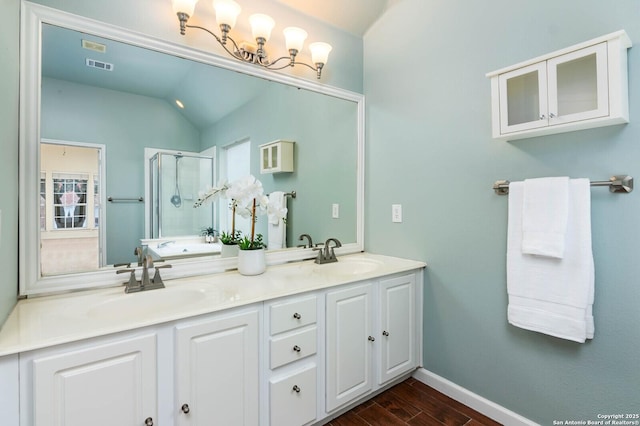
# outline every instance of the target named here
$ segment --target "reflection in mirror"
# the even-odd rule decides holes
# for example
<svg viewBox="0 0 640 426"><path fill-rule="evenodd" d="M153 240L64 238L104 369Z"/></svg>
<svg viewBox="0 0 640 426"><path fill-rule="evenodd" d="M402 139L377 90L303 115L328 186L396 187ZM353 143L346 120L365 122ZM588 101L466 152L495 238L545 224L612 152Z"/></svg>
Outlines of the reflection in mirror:
<svg viewBox="0 0 640 426"><path fill-rule="evenodd" d="M203 241L202 230L208 228L229 232L228 199L196 210L191 207L201 190L236 174L240 163L262 182L265 193L296 191L296 200L288 199L285 237L282 246L271 258L280 261L309 258L314 255L297 248L299 234L311 234L317 243L334 236L343 242L344 252L362 250L362 224L360 216L362 193L363 96L290 77L273 76L267 71L253 71L214 57L138 35L130 38L126 31L29 3L25 15L35 14L41 21L28 19L22 30L26 32L24 82L21 94L25 120L21 141L23 168L21 190L27 199L27 211L37 210L35 196L47 157L32 145L35 141L56 140L69 145L104 146L103 178L91 183L90 164L77 167L78 176L45 177L39 197L51 200L42 218L34 213L20 231L27 243L20 259L26 272L21 294L90 286L85 281L105 285L118 282L111 265L137 261L133 250L147 239ZM80 231L97 235L97 245L83 251L91 261L71 266L46 261L45 239L63 231L55 226L56 211L72 211L70 217L57 215L58 222L76 224L82 228L63 229L69 236ZM279 140L293 141L293 171L260 171L260 146ZM211 260L212 252L206 251L206 263L194 263L193 258L183 260L185 268L174 265L168 275L182 276L217 267L234 267L229 259ZM159 156L167 174L150 175L149 151L166 153L166 158ZM238 162L225 156L240 141L249 143L248 153ZM213 163L206 170L187 162L188 158L209 157ZM162 208L148 190L155 179L165 200ZM268 221L262 216L255 227L268 239ZM131 202L105 202L106 198L135 200ZM62 182L62 192L52 192L56 182ZM93 269L101 275L76 275ZM28 259L39 258L34 271ZM163 219L173 222L170 231ZM159 52L178 51L179 56ZM40 68L40 76L31 72ZM340 214L333 214L335 204ZM201 176L193 180L189 174Z"/></svg>

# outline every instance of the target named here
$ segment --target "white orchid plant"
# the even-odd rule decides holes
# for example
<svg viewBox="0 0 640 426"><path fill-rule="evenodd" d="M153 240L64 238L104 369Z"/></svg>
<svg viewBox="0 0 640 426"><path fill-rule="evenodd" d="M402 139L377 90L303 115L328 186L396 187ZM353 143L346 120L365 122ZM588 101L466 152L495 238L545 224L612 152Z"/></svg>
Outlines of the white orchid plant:
<svg viewBox="0 0 640 426"><path fill-rule="evenodd" d="M221 198L226 198L231 200L230 207L232 210L232 230L230 234L223 233L223 236L228 236L230 240L238 244L240 249L245 250L252 250L266 247L261 234L255 234L255 225L258 215L268 214L272 218L282 219L286 218L287 209L278 206L270 205L269 199L264 193L262 183L252 175L248 175L231 183L224 181L217 186L209 189L200 195L199 199L194 203L194 207L198 207L207 202L212 202ZM251 233L240 239L240 232L235 230L235 215L236 213L245 218L251 218Z"/></svg>

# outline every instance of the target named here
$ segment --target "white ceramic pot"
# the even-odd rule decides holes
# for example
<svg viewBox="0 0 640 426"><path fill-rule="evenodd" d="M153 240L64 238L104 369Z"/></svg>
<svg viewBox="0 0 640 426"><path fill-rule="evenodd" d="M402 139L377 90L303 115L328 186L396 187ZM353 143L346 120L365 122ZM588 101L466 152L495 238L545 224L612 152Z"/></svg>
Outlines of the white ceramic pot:
<svg viewBox="0 0 640 426"><path fill-rule="evenodd" d="M259 275L266 271L265 250L263 249L251 250L238 250L238 257L237 268L239 273L243 275Z"/></svg>
<svg viewBox="0 0 640 426"><path fill-rule="evenodd" d="M238 245L234 244L222 244L221 247L221 257L235 257L238 255L238 251L239 251Z"/></svg>

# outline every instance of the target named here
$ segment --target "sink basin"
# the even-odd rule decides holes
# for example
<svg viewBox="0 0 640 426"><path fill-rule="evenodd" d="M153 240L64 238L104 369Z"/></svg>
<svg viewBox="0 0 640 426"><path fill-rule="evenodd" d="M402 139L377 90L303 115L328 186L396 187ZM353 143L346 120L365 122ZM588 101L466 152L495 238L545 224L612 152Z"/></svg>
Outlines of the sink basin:
<svg viewBox="0 0 640 426"><path fill-rule="evenodd" d="M123 294L100 302L90 307L86 315L92 318L108 318L116 316L120 318L144 318L153 313L166 312L175 309L182 309L187 305L196 303L204 299L205 295L204 291L193 289L170 289L166 288L127 294Z"/></svg>
<svg viewBox="0 0 640 426"><path fill-rule="evenodd" d="M321 265L317 265L314 270L314 272L326 274L333 274L343 276L351 276L360 275L375 271L383 266L383 262L374 259L338 257L338 262Z"/></svg>

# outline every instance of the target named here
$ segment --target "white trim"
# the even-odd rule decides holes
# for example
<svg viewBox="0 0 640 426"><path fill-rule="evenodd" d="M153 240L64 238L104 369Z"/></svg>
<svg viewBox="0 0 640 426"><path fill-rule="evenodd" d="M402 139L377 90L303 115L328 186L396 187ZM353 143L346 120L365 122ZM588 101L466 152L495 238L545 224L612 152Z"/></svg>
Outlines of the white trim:
<svg viewBox="0 0 640 426"><path fill-rule="evenodd" d="M512 426L522 425L526 426L540 425L506 408L495 403L460 386L438 375L423 368L419 368L413 375L415 379L462 403L475 410L500 423Z"/></svg>

